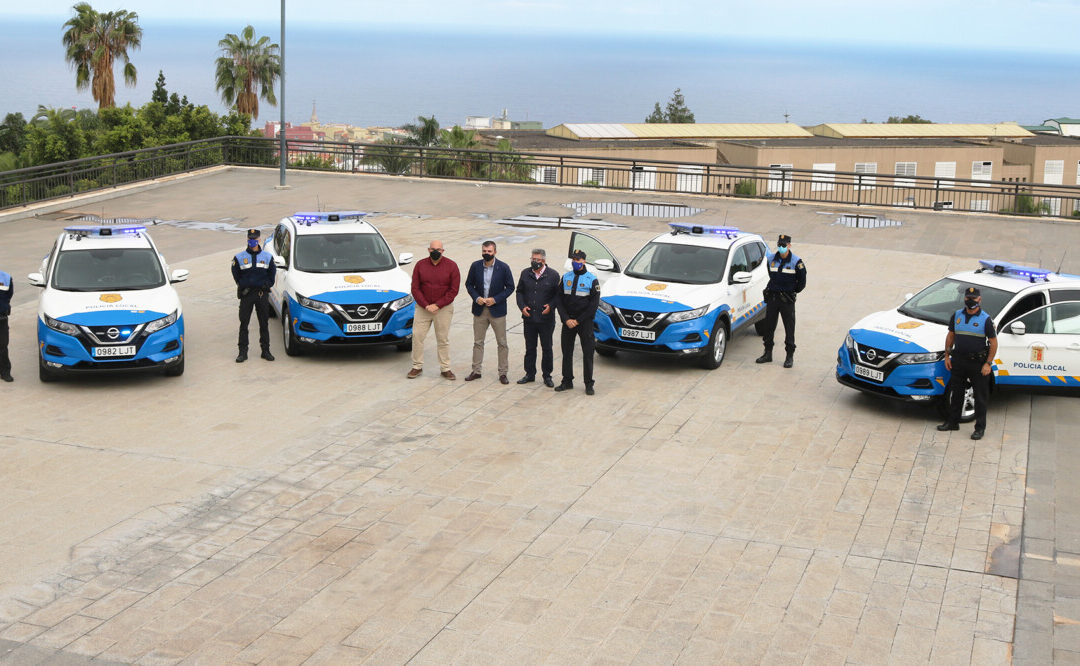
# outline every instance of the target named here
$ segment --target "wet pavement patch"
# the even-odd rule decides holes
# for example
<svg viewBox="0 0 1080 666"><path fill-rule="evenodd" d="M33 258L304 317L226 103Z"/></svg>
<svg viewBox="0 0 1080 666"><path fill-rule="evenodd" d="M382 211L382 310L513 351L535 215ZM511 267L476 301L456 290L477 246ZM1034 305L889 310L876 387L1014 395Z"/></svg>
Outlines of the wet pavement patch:
<svg viewBox="0 0 1080 666"><path fill-rule="evenodd" d="M533 215L523 215L514 217L500 219L495 221L498 224L517 227L533 228L574 229L588 229L592 230L613 229L623 229L627 226L613 223L598 219L585 219L570 217L560 217Z"/></svg>
<svg viewBox="0 0 1080 666"><path fill-rule="evenodd" d="M903 222L876 215L850 214L841 214L833 224L853 228L863 228L867 229L874 228L897 227L901 227Z"/></svg>
<svg viewBox="0 0 1080 666"><path fill-rule="evenodd" d="M574 209L577 215L609 214L638 217L655 217L674 218L690 216L704 212L705 209L691 207L686 205L658 202L632 203L615 202L585 202L565 204Z"/></svg>

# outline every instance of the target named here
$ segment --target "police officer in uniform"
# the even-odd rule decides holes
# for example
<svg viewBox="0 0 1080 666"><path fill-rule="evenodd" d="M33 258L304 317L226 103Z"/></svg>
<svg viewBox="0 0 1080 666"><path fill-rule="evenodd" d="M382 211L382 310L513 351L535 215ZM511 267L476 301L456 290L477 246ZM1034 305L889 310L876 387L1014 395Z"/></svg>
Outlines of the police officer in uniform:
<svg viewBox="0 0 1080 666"><path fill-rule="evenodd" d="M778 318L782 318L785 330L785 344L786 356L783 367L792 368L795 348L795 307L796 295L806 287L806 271L804 261L791 251L791 236L781 233L778 238L776 252L767 254L769 279L764 295L766 306L765 329L763 336L764 354L755 360L757 364L772 362L772 351Z"/></svg>
<svg viewBox="0 0 1080 666"><path fill-rule="evenodd" d="M581 343L585 391L587 395L594 395L593 365L595 342L593 322L600 298L600 286L597 277L586 269L586 252L579 249L572 254L572 270L565 273L562 277L562 294L557 304L557 308L563 325L561 331L562 369L562 381L554 390L559 392L573 389L573 361L575 338L580 337Z"/></svg>
<svg viewBox="0 0 1080 666"><path fill-rule="evenodd" d="M268 319L269 315L269 292L275 281L276 268L271 255L260 247L259 239L261 235L259 229L248 229L247 249L236 254L232 261L232 274L237 286L237 295L240 300L239 309L240 324L238 341L239 353L235 360L239 363L246 361L248 348L248 327L253 308L259 323L259 340L262 351L261 358L270 361L275 360L269 349Z"/></svg>
<svg viewBox="0 0 1080 666"><path fill-rule="evenodd" d="M945 345L946 355L945 361L946 369L951 372L948 389L952 393L948 419L936 427L940 431L958 430L967 381L972 385L975 407L975 424L971 439L980 440L985 433L988 394L992 369L991 360L995 358L998 344L994 323L988 314L981 310L981 294L979 288L971 286L966 289L964 295L964 308L956 311L950 321Z"/></svg>
<svg viewBox="0 0 1080 666"><path fill-rule="evenodd" d="M11 367L8 351L9 333L8 317L10 313L10 302L14 292L13 281L10 274L0 270L0 380L7 382L12 382Z"/></svg>

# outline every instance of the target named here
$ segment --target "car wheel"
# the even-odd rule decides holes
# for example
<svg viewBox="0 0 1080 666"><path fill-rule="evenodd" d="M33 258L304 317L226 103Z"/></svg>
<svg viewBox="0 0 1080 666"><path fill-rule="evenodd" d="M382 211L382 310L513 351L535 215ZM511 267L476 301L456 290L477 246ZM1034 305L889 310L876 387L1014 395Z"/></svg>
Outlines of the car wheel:
<svg viewBox="0 0 1080 666"><path fill-rule="evenodd" d="M182 353L178 361L171 365L167 366L163 373L166 376L171 377L175 377L183 375L185 368L185 354Z"/></svg>
<svg viewBox="0 0 1080 666"><path fill-rule="evenodd" d="M967 423L975 420L974 394L972 389L969 385L965 390L959 421L961 423ZM946 391L938 402L938 409L941 416L947 420L950 416L951 397L953 393L954 389L948 387Z"/></svg>
<svg viewBox="0 0 1080 666"><path fill-rule="evenodd" d="M287 305L283 305L281 318L283 339L282 337L284 350L288 356L299 356L301 353L300 345L293 334L292 326Z"/></svg>
<svg viewBox="0 0 1080 666"><path fill-rule="evenodd" d="M726 354L726 348L728 340L728 331L726 322L719 319L710 336L710 342L707 346L707 351L701 362L702 367L710 370L718 368L722 363Z"/></svg>

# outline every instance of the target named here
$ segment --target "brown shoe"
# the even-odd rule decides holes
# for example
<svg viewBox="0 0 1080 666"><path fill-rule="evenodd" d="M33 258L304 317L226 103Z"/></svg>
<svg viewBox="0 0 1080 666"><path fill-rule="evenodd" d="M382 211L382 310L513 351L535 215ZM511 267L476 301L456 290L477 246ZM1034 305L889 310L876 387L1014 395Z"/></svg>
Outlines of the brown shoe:
<svg viewBox="0 0 1080 666"><path fill-rule="evenodd" d="M407 379L412 379L417 377L422 374L422 368L412 368L407 375Z"/></svg>
<svg viewBox="0 0 1080 666"><path fill-rule="evenodd" d="M499 382L504 385L508 385L509 381L506 375L504 374L499 376Z"/></svg>
<svg viewBox="0 0 1080 666"><path fill-rule="evenodd" d="M441 376L446 379L451 380L456 380L456 377L452 371L449 370L441 372Z"/></svg>
<svg viewBox="0 0 1080 666"><path fill-rule="evenodd" d="M481 378L481 374L476 372L472 372L466 376L464 381L469 382ZM443 376L446 376L445 372Z"/></svg>

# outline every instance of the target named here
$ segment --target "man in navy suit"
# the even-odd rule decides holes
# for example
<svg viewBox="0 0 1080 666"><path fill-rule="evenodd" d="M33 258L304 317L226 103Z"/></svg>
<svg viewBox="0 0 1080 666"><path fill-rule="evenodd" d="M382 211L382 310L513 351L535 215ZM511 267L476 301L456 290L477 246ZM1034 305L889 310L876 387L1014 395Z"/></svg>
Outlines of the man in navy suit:
<svg viewBox="0 0 1080 666"><path fill-rule="evenodd" d="M507 299L514 293L515 285L510 267L504 262L496 259L496 242L489 240L482 243L482 258L471 264L465 285L466 289L472 300L474 339L472 370L464 381L472 381L480 378L483 358L486 333L489 326L494 330L498 349L498 362L499 382L505 385L509 383L507 376L509 365L506 332Z"/></svg>

